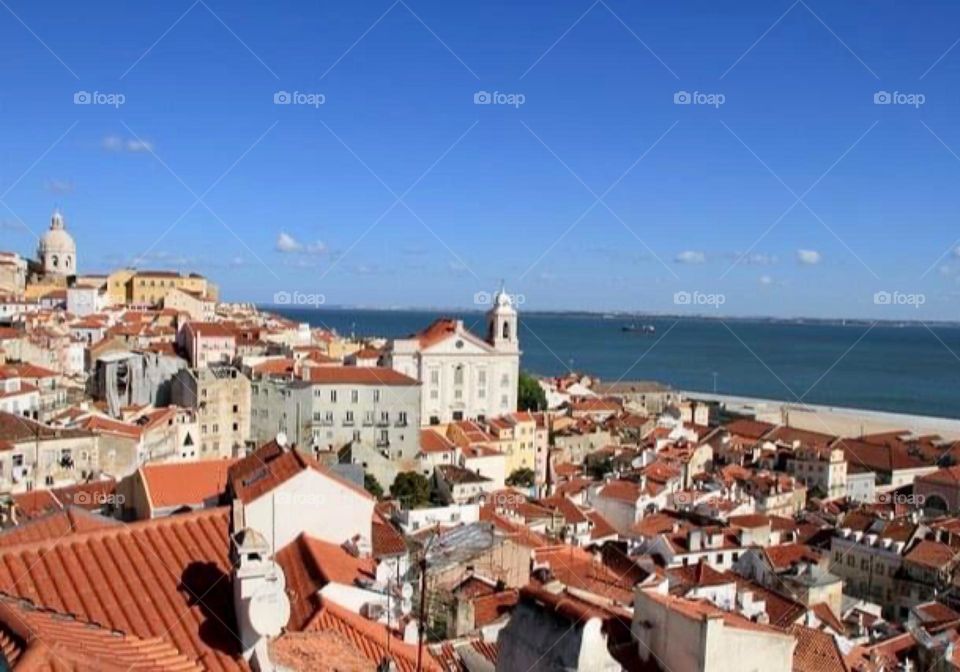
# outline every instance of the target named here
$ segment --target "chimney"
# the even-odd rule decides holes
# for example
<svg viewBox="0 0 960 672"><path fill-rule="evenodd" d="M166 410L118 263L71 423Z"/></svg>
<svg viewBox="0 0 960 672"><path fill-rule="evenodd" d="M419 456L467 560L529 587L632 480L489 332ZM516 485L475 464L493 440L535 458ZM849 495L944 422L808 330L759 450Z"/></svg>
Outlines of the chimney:
<svg viewBox="0 0 960 672"><path fill-rule="evenodd" d="M232 536L233 586L234 606L244 658L255 672L277 672L278 668L271 661L269 655L269 641L280 634L290 618L290 604L285 591L285 578L282 570L272 559L268 542L259 532L249 528L244 528Z"/></svg>

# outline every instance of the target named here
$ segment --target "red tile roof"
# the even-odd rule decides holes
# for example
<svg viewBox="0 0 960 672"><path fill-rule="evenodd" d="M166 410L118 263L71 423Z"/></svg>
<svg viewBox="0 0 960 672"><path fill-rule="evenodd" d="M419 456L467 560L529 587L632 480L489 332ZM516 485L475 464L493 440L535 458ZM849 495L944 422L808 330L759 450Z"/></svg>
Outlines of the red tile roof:
<svg viewBox="0 0 960 672"><path fill-rule="evenodd" d="M196 322L192 321L186 323L185 328L190 330L196 336L208 338L235 338L235 332L231 329L222 324L213 322Z"/></svg>
<svg viewBox="0 0 960 672"><path fill-rule="evenodd" d="M519 598L519 591L514 589L475 597L471 600L474 610L474 627L480 628L490 624L513 610Z"/></svg>
<svg viewBox="0 0 960 672"><path fill-rule="evenodd" d="M0 635L4 641L3 653L7 663L19 670L47 670L59 672L83 672L87 671L112 672L149 670L153 672L203 672L203 667L161 637L142 638L113 631L94 623L76 619L66 615L38 608L29 602L0 596Z"/></svg>
<svg viewBox="0 0 960 672"><path fill-rule="evenodd" d="M139 471L152 508L157 509L201 504L225 492L229 469L237 461L232 459L204 460L193 462L143 465Z"/></svg>
<svg viewBox="0 0 960 672"><path fill-rule="evenodd" d="M69 615L142 639L161 638L207 670L247 670L238 657L240 652L235 630L230 573L227 509L210 510L77 534L58 540L39 542L0 549L0 593L29 600L41 608Z"/></svg>
<svg viewBox="0 0 960 672"><path fill-rule="evenodd" d="M375 665L379 665L389 653L396 665L399 672L417 672L417 646L406 643L390 634L383 625L369 620L342 607L328 600L321 600L320 610L303 631L310 633L317 632L334 632L344 637L360 655ZM427 672L441 672L440 666L427 647L424 645L422 671Z"/></svg>
<svg viewBox="0 0 960 672"><path fill-rule="evenodd" d="M422 429L420 432L420 446L421 452L426 453L447 452L452 451L456 448L455 444L439 433L430 429Z"/></svg>
<svg viewBox="0 0 960 672"><path fill-rule="evenodd" d="M567 545L534 549L535 565L548 565L552 576L568 587L583 590L614 601L625 606L633 605L633 583L632 579L604 565L599 558L580 548Z"/></svg>
<svg viewBox="0 0 960 672"><path fill-rule="evenodd" d="M811 628L796 624L790 626L786 631L796 638L797 643L793 655L793 672L847 672L848 669L843 655L839 649L833 635Z"/></svg>
<svg viewBox="0 0 960 672"><path fill-rule="evenodd" d="M44 514L14 527L3 530L0 534L0 549L26 543L48 540L55 541L71 534L86 532L122 525L120 521L95 514L75 506L71 506L65 509Z"/></svg>
<svg viewBox="0 0 960 672"><path fill-rule="evenodd" d="M308 368L304 370L305 379L312 383L325 384L346 384L384 386L415 386L421 383L392 369L381 367L323 366Z"/></svg>
<svg viewBox="0 0 960 672"><path fill-rule="evenodd" d="M955 552L948 546L942 543L933 541L921 540L906 554L905 560L914 563L927 567L935 569L942 569L956 562L957 556Z"/></svg>
<svg viewBox="0 0 960 672"><path fill-rule="evenodd" d="M440 342L450 337L456 333L457 325L457 321L450 318L439 318L423 330L413 336L419 340L420 348L427 348Z"/></svg>
<svg viewBox="0 0 960 672"><path fill-rule="evenodd" d="M372 528L371 543L373 555L378 558L405 554L408 550L403 535L389 522L375 512Z"/></svg>
<svg viewBox="0 0 960 672"><path fill-rule="evenodd" d="M312 469L369 499L374 499L367 491L333 472L314 458L294 448L286 449L272 441L265 444L246 457L237 461L229 468L228 477L231 491L244 503L249 503L307 469Z"/></svg>

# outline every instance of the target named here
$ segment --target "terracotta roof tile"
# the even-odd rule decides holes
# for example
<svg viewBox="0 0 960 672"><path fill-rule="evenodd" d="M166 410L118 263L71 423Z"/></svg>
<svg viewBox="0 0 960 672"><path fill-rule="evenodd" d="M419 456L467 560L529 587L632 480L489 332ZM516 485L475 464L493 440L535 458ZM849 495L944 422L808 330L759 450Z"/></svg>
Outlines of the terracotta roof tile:
<svg viewBox="0 0 960 672"><path fill-rule="evenodd" d="M239 642L235 635L230 570L227 509L215 509L77 534L58 540L38 542L0 549L0 592L32 602L38 607L70 615L142 639L161 638L208 671L248 669L239 657Z"/></svg>
<svg viewBox="0 0 960 672"><path fill-rule="evenodd" d="M226 492L228 470L237 461L230 459L221 460L205 460L190 462L145 465L139 469L151 507L157 509L201 504Z"/></svg>
<svg viewBox="0 0 960 672"><path fill-rule="evenodd" d="M55 511L30 519L26 522L0 532L0 548L32 542L61 539L71 534L86 532L122 525L120 521L95 514L75 506L70 506L62 510Z"/></svg>
<svg viewBox="0 0 960 672"><path fill-rule="evenodd" d="M314 458L294 448L285 448L272 441L265 444L246 457L237 461L229 468L228 477L232 492L245 503L249 503L307 469L312 469L369 499L374 499L367 491L333 472Z"/></svg>
<svg viewBox="0 0 960 672"><path fill-rule="evenodd" d="M786 631L795 637L797 641L793 656L793 672L848 672L843 655L840 651L833 636L825 632L800 625L791 625Z"/></svg>
<svg viewBox="0 0 960 672"><path fill-rule="evenodd" d="M203 667L161 637L142 638L118 632L62 614L41 609L26 601L0 596L0 631L3 635L5 659L19 670L47 670L59 672L80 672L95 670L104 672L137 671L149 670L153 672L202 672Z"/></svg>
<svg viewBox="0 0 960 672"><path fill-rule="evenodd" d="M304 378L312 383L325 384L346 384L384 386L416 386L420 384L418 381L390 368L378 367L327 366L315 366L304 370Z"/></svg>
<svg viewBox="0 0 960 672"><path fill-rule="evenodd" d="M305 628L305 632L336 632L342 636L366 659L378 666L388 654L387 637L392 638L389 644L389 654L396 664L399 672L417 672L417 647L392 636L383 625L369 620L327 600L321 600L320 610ZM428 649L424 646L422 670L426 672L441 672L441 667Z"/></svg>

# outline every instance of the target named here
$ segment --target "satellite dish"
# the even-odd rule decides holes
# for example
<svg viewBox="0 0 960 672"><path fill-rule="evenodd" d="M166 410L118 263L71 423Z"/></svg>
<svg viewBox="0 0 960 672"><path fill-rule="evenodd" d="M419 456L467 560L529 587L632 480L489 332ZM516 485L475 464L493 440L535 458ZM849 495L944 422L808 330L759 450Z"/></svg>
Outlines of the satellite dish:
<svg viewBox="0 0 960 672"><path fill-rule="evenodd" d="M290 601L282 588L278 590L274 585L269 588L260 592L251 599L248 608L248 617L253 630L262 636L271 637L277 637L289 620L291 613Z"/></svg>
<svg viewBox="0 0 960 672"><path fill-rule="evenodd" d="M284 432L277 432L275 439L276 442L281 448L286 447L288 439Z"/></svg>
<svg viewBox="0 0 960 672"><path fill-rule="evenodd" d="M401 590L401 595L405 600L409 600L412 598L414 591L412 584L408 583L403 583Z"/></svg>

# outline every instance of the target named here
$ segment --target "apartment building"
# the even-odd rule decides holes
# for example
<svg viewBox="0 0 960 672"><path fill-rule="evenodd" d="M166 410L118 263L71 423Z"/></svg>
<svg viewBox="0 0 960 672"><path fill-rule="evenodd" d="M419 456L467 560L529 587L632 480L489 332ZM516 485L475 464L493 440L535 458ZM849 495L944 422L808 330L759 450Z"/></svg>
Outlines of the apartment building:
<svg viewBox="0 0 960 672"><path fill-rule="evenodd" d="M361 465L387 487L400 471L416 470L420 429L420 387L417 381L391 369L375 367L322 366L303 370L307 379L278 379L262 378L252 381L251 435L258 442L268 441L282 431L298 447L342 451L341 460Z"/></svg>
<svg viewBox="0 0 960 672"><path fill-rule="evenodd" d="M132 269L121 269L110 274L107 278L107 292L110 303L114 305L160 305L171 290L179 289L210 299L217 299L217 287L203 276L195 273L183 274L171 271L139 271Z"/></svg>
<svg viewBox="0 0 960 672"><path fill-rule="evenodd" d="M207 459L233 457L240 456L251 436L251 381L233 365L215 364L198 369L182 369L174 378L172 384L172 396L174 404L195 410L199 429L197 459Z"/></svg>
<svg viewBox="0 0 960 672"><path fill-rule="evenodd" d="M190 366L196 369L205 367L211 364L231 363L236 356L237 350L235 333L223 325L215 322L191 322L184 323L178 334L178 344L186 353Z"/></svg>

